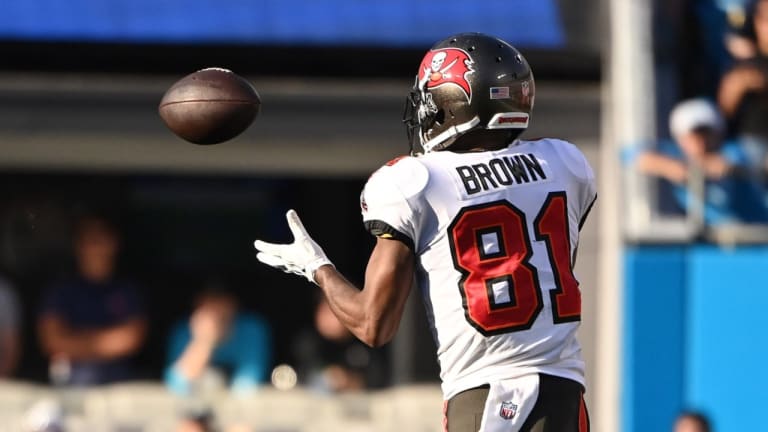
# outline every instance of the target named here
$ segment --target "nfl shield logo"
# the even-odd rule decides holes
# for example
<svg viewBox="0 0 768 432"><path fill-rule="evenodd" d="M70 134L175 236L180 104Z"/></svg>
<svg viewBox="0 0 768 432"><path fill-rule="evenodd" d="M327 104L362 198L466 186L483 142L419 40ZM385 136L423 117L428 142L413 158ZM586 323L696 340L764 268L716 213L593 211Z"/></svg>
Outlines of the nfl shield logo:
<svg viewBox="0 0 768 432"><path fill-rule="evenodd" d="M501 417L508 420L513 418L517 412L518 406L510 401L501 402L501 406L499 414Z"/></svg>

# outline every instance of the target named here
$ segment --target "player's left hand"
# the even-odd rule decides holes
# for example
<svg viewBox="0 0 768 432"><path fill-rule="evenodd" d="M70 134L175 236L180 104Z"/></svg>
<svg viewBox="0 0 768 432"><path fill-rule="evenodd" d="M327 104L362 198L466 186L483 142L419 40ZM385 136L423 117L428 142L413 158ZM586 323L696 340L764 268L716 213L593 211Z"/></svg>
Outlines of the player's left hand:
<svg viewBox="0 0 768 432"><path fill-rule="evenodd" d="M287 221L294 238L294 242L290 244L271 244L257 239L254 243L254 247L258 250L257 259L261 262L288 273L292 273L306 277L311 282L315 283L314 274L317 269L324 265L333 265L319 245L309 236L298 215L294 210L289 210L286 215Z"/></svg>

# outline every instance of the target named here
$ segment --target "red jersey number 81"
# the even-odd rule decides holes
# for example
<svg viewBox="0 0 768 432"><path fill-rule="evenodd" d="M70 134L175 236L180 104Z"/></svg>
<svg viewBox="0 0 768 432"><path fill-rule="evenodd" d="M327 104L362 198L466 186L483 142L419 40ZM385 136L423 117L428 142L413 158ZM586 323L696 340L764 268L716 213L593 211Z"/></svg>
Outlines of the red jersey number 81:
<svg viewBox="0 0 768 432"><path fill-rule="evenodd" d="M543 307L542 292L537 269L529 261L534 254L525 213L507 201L502 200L463 208L448 228L451 251L455 268L462 274L459 285L466 317L469 323L485 336L530 329ZM567 199L565 192L550 192L533 222L535 240L544 242L556 287L549 290L554 324L581 320L581 295L577 281L572 271Z"/></svg>

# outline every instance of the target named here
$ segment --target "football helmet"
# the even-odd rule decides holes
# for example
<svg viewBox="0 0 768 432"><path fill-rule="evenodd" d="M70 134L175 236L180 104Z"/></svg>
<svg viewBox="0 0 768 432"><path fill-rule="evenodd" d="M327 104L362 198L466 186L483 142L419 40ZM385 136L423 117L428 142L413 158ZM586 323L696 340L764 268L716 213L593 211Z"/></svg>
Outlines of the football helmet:
<svg viewBox="0 0 768 432"><path fill-rule="evenodd" d="M513 140L527 128L534 103L535 86L532 71L526 60L513 46L498 38L479 33L461 33L450 37L435 44L422 60L414 85L407 98L403 119L406 126L412 154L417 154L448 149L461 136L476 129L509 129Z"/></svg>

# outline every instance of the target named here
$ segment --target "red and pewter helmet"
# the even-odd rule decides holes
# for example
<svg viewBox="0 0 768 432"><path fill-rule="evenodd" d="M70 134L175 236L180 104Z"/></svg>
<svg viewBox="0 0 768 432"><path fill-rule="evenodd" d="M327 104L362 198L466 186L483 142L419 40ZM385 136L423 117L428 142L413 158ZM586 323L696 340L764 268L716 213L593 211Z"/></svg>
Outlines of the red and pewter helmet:
<svg viewBox="0 0 768 432"><path fill-rule="evenodd" d="M406 125L412 154L416 154L448 149L456 139L470 131L480 129L512 129L511 137L515 138L527 128L534 103L535 86L532 72L527 62L517 49L501 39L479 33L460 33L435 44L422 60L414 85L407 99L403 119Z"/></svg>

